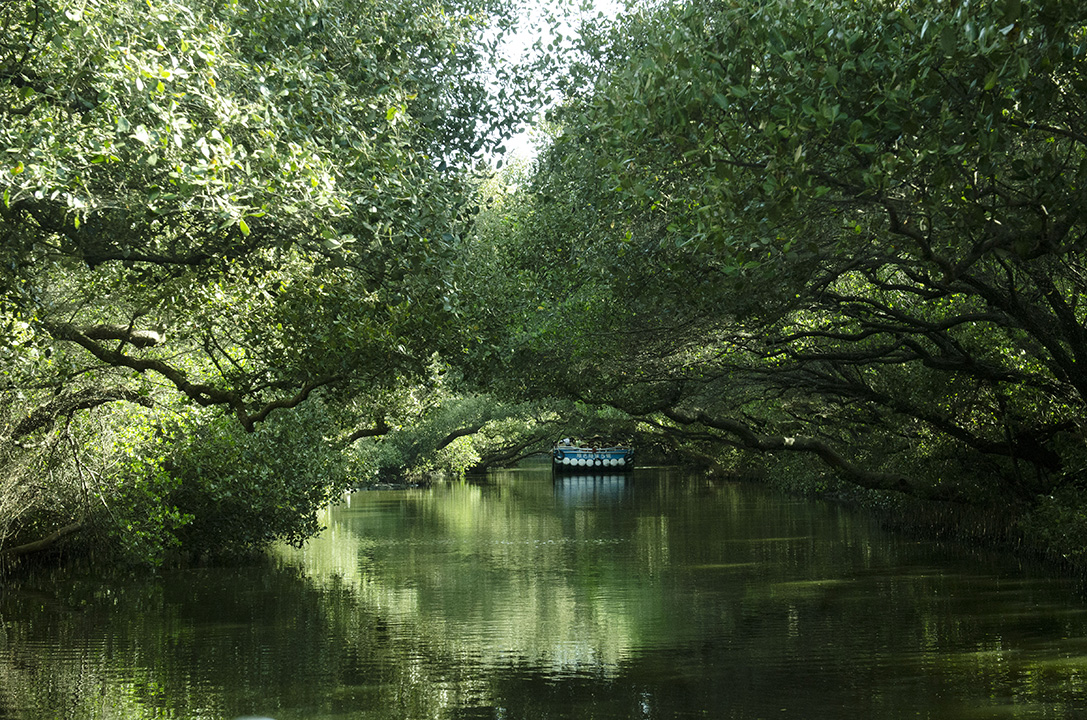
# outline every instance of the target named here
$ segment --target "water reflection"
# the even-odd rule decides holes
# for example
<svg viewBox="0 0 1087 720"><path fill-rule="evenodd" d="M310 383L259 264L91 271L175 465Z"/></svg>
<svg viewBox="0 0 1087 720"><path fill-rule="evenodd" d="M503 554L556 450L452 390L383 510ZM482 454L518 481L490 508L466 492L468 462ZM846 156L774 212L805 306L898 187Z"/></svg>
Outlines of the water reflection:
<svg viewBox="0 0 1087 720"><path fill-rule="evenodd" d="M633 477L631 473L616 473L614 474L596 474L556 475L553 480L556 497L562 502L571 504L594 503L618 503L623 501L629 494Z"/></svg>
<svg viewBox="0 0 1087 720"><path fill-rule="evenodd" d="M1072 595L1070 582L1040 576L1000 560L886 536L864 519L834 507L784 499L744 485L710 485L665 471L639 471L632 477L552 478L544 469L494 475L479 483L357 495L324 516L328 531L300 551L283 548L276 561L259 567L200 569L139 580L43 575L0 593L0 719L199 718L210 720L262 715L282 720L445 718L837 718L848 716L890 718L1071 718L1087 701L1087 607Z"/></svg>
<svg viewBox="0 0 1087 720"><path fill-rule="evenodd" d="M387 619L390 632L429 647L451 647L482 669L543 672L555 678L581 676L603 677L613 674L632 643L624 601L600 575L620 546L630 541L618 533L602 534L592 517L576 511L568 518L554 512L553 505L529 505L525 492L538 499L540 488L466 484L398 496L391 494L340 510L328 516L330 532L300 553L300 559L316 581L332 576L356 578L359 599L371 611ZM378 563L358 562L359 557L379 558ZM389 517L398 518L395 528L388 527Z"/></svg>

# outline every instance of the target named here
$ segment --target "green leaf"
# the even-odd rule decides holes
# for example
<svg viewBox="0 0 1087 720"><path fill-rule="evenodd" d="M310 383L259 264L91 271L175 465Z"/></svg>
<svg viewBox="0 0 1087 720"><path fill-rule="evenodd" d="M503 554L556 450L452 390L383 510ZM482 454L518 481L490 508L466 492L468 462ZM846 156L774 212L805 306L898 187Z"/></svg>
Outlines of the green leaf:
<svg viewBox="0 0 1087 720"><path fill-rule="evenodd" d="M940 36L940 41L941 49L945 55L952 55L956 49L957 41L955 29L950 26L945 26L941 29Z"/></svg>
<svg viewBox="0 0 1087 720"><path fill-rule="evenodd" d="M149 145L151 141L151 137L147 128L141 123L132 134L132 137L139 142L145 145Z"/></svg>
<svg viewBox="0 0 1087 720"><path fill-rule="evenodd" d="M1014 22L1020 19L1021 13L1021 0L1005 0L1004 9L1003 21L1010 24L1014 24Z"/></svg>
<svg viewBox="0 0 1087 720"><path fill-rule="evenodd" d="M250 229L244 218L239 218L238 225L239 229L244 236L250 236Z"/></svg>

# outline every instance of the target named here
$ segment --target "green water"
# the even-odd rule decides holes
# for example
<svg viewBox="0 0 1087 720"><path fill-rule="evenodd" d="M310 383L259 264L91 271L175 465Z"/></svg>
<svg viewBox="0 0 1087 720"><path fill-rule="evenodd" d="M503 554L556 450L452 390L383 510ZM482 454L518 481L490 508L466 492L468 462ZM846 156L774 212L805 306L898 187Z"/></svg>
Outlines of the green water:
<svg viewBox="0 0 1087 720"><path fill-rule="evenodd" d="M286 548L260 567L194 569L133 580L49 575L7 586L0 595L0 720L116 718L224 719L255 715L284 720L460 718L1087 718L1087 607L1075 584L1009 561L886 534L866 518L835 506L785 498L746 484L711 485L674 470L641 469L631 477L553 479L545 466L495 474L480 482L416 490L358 493L325 516L326 533L300 551Z"/></svg>

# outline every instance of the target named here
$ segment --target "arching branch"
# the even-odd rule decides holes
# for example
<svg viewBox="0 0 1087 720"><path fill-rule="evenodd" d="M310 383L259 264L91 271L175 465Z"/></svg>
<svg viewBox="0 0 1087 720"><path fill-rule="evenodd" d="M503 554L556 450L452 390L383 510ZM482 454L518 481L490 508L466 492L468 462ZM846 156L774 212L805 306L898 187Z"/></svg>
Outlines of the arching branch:
<svg viewBox="0 0 1087 720"><path fill-rule="evenodd" d="M80 531L85 527L82 523L77 522L63 527L52 533L44 538L0 551L0 557L16 558L50 549L65 537Z"/></svg>
<svg viewBox="0 0 1087 720"><path fill-rule="evenodd" d="M470 426L464 427L451 432L442 439L435 447L435 451L439 451L448 446L461 437L472 435L480 431L486 423L477 423Z"/></svg>
<svg viewBox="0 0 1087 720"><path fill-rule="evenodd" d="M392 428L387 422L385 418L381 418L373 427L360 428L347 437L345 442L348 445L358 440L370 437L377 437L385 435L391 432Z"/></svg>
<svg viewBox="0 0 1087 720"><path fill-rule="evenodd" d="M739 447L762 453L784 451L814 454L825 464L839 473L842 477L855 485L869 489L895 491L910 495L917 495L918 491L909 477L900 474L875 472L861 467L851 461L829 443L818 438L799 436L794 437L760 434L743 422L725 418L711 418L703 411L685 412L675 408L662 412L667 418L684 425L699 424L727 433L733 437ZM932 497L932 493L925 493L926 497ZM956 498L940 498L954 501Z"/></svg>
<svg viewBox="0 0 1087 720"><path fill-rule="evenodd" d="M120 349L107 348L74 326L62 323L44 323L45 328L56 338L73 342L81 346L102 362L114 367L125 367L140 373L154 372L164 377L194 402L204 406L223 405L229 407L247 432L252 432L257 424L265 420L270 413L276 410L293 408L305 401L315 390L336 381L338 376L322 376L304 384L291 396L279 398L261 405L254 412L248 407L243 395L236 391L219 388L208 384L191 382L185 372L159 359L134 357L125 353Z"/></svg>
<svg viewBox="0 0 1087 720"><path fill-rule="evenodd" d="M131 402L147 407L152 407L153 403L151 399L127 388L115 387L113 388L88 388L73 392L62 394L36 409L16 424L6 439L10 441L18 440L39 430L51 428L57 419L70 416L78 410L90 409L110 402L123 401Z"/></svg>

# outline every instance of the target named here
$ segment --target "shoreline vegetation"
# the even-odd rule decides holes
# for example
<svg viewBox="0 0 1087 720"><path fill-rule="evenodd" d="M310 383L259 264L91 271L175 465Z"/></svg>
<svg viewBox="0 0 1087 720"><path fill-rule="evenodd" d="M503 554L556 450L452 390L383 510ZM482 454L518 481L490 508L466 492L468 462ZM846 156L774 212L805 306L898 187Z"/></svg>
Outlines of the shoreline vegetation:
<svg viewBox="0 0 1087 720"><path fill-rule="evenodd" d="M713 484L740 482L764 486L788 496L835 504L869 516L889 531L903 537L948 542L976 552L992 552L1027 564L1055 577L1087 577L1087 563L1075 552L1079 545L1069 545L1064 553L1060 547L1032 544L1030 534L1018 529L1021 519L1008 507L1001 516L989 508L975 508L950 503L936 504L902 496L892 497L848 487L828 487L825 480L798 481L772 478L760 473L737 473L719 468L705 468L701 474L702 482ZM16 576L71 567L83 568L97 564L91 542L81 541L77 535L88 528L72 524L41 540L5 550L0 556L0 576ZM174 568L259 562L266 557L266 548L255 547L226 554L196 554L184 551L170 554L160 564ZM434 477L393 482L376 481L358 486L346 492L393 492L427 489L446 482L487 482L483 473L466 474L458 479L444 473ZM153 569L144 562L129 565L132 571Z"/></svg>

